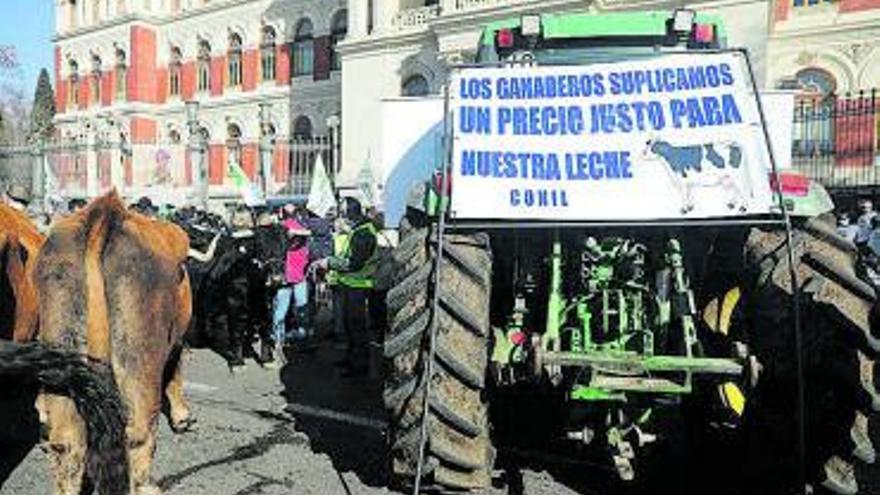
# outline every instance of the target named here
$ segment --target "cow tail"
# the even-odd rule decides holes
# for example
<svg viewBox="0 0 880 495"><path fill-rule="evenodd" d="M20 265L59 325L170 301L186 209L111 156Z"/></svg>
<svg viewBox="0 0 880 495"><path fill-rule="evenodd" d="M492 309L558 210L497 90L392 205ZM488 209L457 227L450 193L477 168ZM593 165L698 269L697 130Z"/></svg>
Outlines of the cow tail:
<svg viewBox="0 0 880 495"><path fill-rule="evenodd" d="M86 332L87 352L90 358L104 362L110 362L110 331L108 307L102 270L102 261L104 248L110 231L114 213L112 204L95 204L90 220L89 228L86 241L85 254L86 310Z"/></svg>
<svg viewBox="0 0 880 495"><path fill-rule="evenodd" d="M110 368L105 364L89 360L78 354L65 351L37 342L21 344L0 340L0 378L42 387L48 392L69 397L86 423L87 457L87 471L97 487L97 492L102 495L123 495L129 493L130 484L125 432L125 411Z"/></svg>

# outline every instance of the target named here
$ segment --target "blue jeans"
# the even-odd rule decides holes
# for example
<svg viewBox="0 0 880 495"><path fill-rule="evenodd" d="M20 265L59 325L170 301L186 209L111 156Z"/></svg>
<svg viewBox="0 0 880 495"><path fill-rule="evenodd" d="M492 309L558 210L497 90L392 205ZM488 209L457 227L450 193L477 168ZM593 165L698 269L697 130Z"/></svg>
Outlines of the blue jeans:
<svg viewBox="0 0 880 495"><path fill-rule="evenodd" d="M297 327L293 336L296 340L300 340L306 337L305 320L307 316L309 292L307 280L299 283L282 287L277 291L274 299L273 324L273 336L276 344L283 344L288 338L285 319L290 307L291 299L293 299L296 312L296 321Z"/></svg>

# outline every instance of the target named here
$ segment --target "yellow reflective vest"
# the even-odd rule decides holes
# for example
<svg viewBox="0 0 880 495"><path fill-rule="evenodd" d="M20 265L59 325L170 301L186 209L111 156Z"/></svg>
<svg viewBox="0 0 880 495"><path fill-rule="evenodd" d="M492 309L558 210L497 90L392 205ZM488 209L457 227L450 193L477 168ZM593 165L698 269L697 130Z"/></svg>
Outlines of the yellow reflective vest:
<svg viewBox="0 0 880 495"><path fill-rule="evenodd" d="M371 289L374 285L374 277L378 264L378 245L376 245L371 255L362 268L355 272L338 273L338 283L347 287L361 289ZM365 222L352 230L346 243L342 257L348 259L351 254L351 244L350 240L357 234L363 231L367 232L376 239L377 234L377 230L372 222Z"/></svg>
<svg viewBox="0 0 880 495"><path fill-rule="evenodd" d="M340 232L333 235L333 255L337 257L342 257L348 250L348 244L350 237L349 233ZM335 270L329 270L327 276L327 283L331 285L337 285L339 281L339 273Z"/></svg>

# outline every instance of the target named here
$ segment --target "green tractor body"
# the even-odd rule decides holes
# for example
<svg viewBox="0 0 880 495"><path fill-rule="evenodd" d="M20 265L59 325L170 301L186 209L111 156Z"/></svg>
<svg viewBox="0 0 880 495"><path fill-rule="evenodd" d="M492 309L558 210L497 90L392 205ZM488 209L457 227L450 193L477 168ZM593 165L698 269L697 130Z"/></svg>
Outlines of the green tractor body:
<svg viewBox="0 0 880 495"><path fill-rule="evenodd" d="M739 288L752 278L742 266L756 236L747 224L705 227L631 225L571 225L523 221L521 226L484 221L475 235L464 220L452 226L439 247L437 221L449 208L449 190L456 187L438 175L425 189L418 219L410 221L395 255L400 268L388 297L390 334L386 335L385 354L390 375L386 382L386 404L393 418L390 439L394 473L403 478L415 476L418 447L417 420L428 421L423 476L441 488L464 489L486 487L494 460L488 403L509 390L534 389L565 410L548 430L572 444L588 444L608 454L621 480L637 478L638 452L676 431L664 431L654 420L688 400L708 401L706 423L734 429L741 422L749 393L761 368L753 350L755 328L745 329L734 320L742 307ZM543 14L494 22L483 28L476 63L483 65L584 65L646 59L674 51L712 52L726 47L726 32L719 17L685 11L594 14ZM826 213L833 208L822 186L786 172L770 184L782 193L781 205L799 221ZM432 354L436 360L429 393L426 362ZM528 418L516 401L504 414ZM429 336L432 318L436 327L436 344ZM762 359L778 350L766 344Z"/></svg>

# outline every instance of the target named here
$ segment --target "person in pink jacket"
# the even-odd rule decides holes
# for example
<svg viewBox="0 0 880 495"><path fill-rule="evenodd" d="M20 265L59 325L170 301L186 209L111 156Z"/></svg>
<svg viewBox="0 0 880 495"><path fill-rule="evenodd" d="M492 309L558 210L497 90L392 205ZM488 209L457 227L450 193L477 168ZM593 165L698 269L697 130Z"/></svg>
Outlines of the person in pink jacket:
<svg viewBox="0 0 880 495"><path fill-rule="evenodd" d="M308 336L309 316L308 306L309 292L307 274L309 259L308 238L311 233L304 225L303 218L307 214L302 206L295 209L293 205L286 205L283 211L284 217L281 224L286 230L288 242L285 265L285 285L278 290L274 299L273 324L273 330L277 353L283 355L280 351L289 340L303 340ZM297 328L288 334L285 322L286 316L290 308L291 299L295 308Z"/></svg>

